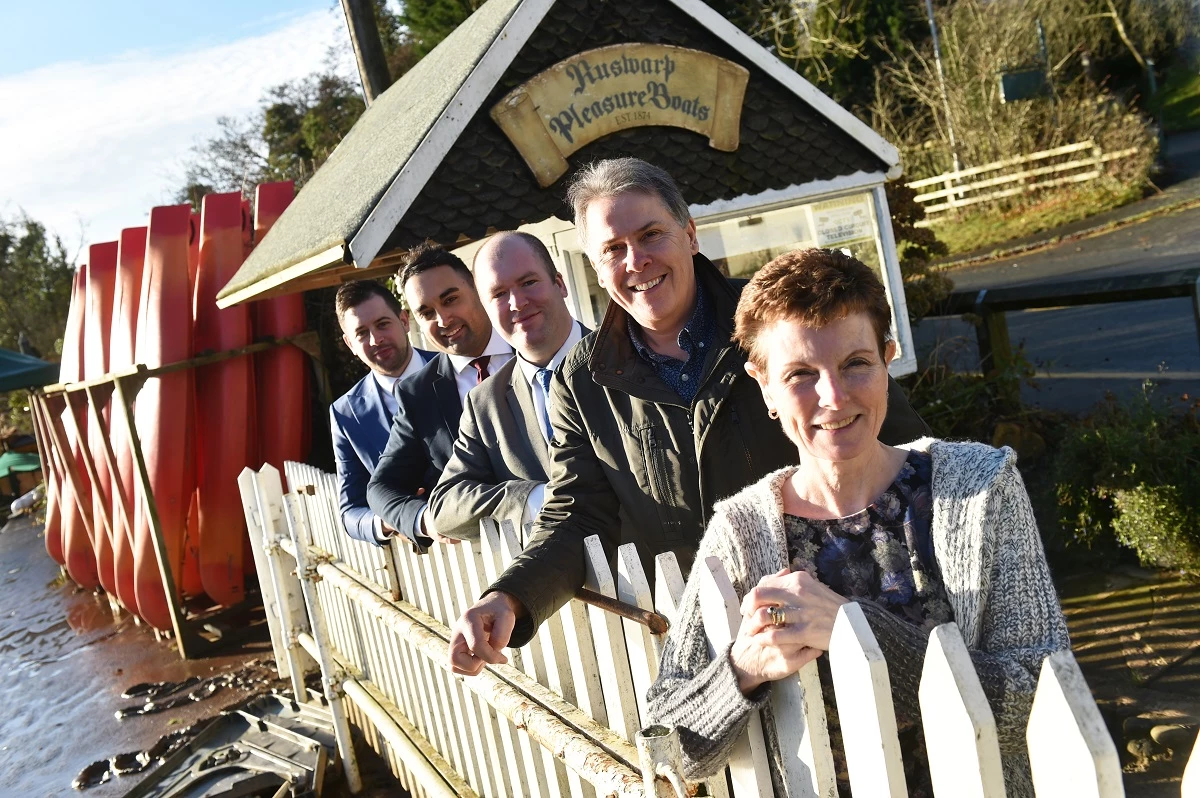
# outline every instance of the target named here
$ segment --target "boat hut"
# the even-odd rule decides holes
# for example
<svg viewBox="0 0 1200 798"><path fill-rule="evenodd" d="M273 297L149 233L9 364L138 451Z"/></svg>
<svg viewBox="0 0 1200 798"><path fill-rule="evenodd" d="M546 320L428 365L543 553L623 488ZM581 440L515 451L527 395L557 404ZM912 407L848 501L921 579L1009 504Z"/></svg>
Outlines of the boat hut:
<svg viewBox="0 0 1200 798"><path fill-rule="evenodd" d="M732 277L747 277L777 254L805 245L844 249L878 269L889 291L900 354L891 369L898 376L916 369L884 182L901 174L897 149L699 0L490 0L373 103L217 297L220 306L393 273L404 250L426 239L463 250L464 260L490 233L520 228L541 237L560 264L576 317L596 328L609 301L581 249L564 199L565 185L579 164L631 154L663 166L679 182L696 221L701 251Z"/></svg>

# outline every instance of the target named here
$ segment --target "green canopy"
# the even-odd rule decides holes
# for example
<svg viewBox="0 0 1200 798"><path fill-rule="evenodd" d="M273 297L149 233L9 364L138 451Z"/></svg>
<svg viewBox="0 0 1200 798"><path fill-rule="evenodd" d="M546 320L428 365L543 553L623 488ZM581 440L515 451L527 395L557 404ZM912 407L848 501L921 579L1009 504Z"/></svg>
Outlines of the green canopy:
<svg viewBox="0 0 1200 798"><path fill-rule="evenodd" d="M59 378L59 365L17 352L0 348L0 393L23 388L38 387L57 382Z"/></svg>
<svg viewBox="0 0 1200 798"><path fill-rule="evenodd" d="M15 472L30 472L40 470L41 466L40 459L36 453L30 453L9 451L0 454L0 478L6 477Z"/></svg>

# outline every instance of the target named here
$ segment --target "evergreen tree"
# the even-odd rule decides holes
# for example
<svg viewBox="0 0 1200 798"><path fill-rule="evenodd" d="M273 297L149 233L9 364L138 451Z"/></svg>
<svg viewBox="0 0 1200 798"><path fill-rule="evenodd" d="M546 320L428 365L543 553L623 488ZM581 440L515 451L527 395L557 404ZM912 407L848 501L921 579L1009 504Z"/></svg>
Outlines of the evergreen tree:
<svg viewBox="0 0 1200 798"><path fill-rule="evenodd" d="M54 360L61 347L61 338L65 325L74 275L74 271L59 237L50 237L42 224L26 217L13 221L0 220L0 307L0 347L17 351L20 333L25 331L31 344L47 359Z"/></svg>

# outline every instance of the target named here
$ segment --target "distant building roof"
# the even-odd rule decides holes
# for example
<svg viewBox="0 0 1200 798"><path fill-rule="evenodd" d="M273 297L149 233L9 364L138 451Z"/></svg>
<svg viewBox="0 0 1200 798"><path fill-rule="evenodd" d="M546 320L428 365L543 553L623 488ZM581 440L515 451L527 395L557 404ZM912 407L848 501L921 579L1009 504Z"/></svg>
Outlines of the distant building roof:
<svg viewBox="0 0 1200 798"><path fill-rule="evenodd" d="M803 196L805 184L825 184L845 177L898 175L898 153L888 143L699 0L490 0L381 96L370 107L217 297L222 306L277 293L337 283L343 274L367 276L346 266L392 268L378 256L429 238L448 245L553 216L570 218L563 201L563 179L544 189L488 112L509 91L568 56L605 45L635 42L676 45L712 53L751 70L741 117L740 146L735 152L715 151L701 134L669 127L643 127L621 131L589 144L570 157L574 165L620 155L638 155L669 170L694 208L746 195Z"/></svg>

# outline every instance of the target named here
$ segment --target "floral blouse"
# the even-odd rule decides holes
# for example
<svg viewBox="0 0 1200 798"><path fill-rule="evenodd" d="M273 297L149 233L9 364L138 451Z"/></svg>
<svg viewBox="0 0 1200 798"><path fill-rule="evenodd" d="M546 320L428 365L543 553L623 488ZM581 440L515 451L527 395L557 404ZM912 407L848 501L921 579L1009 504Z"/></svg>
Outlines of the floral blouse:
<svg viewBox="0 0 1200 798"><path fill-rule="evenodd" d="M872 601L912 624L930 632L935 626L955 620L934 556L932 537L932 459L928 453L912 451L891 486L864 510L841 519L819 520L784 515L790 565L794 571L804 570L841 595L857 601ZM899 721L901 749L904 755L906 780L912 796L932 796L923 733L918 722ZM841 795L850 795L827 657L820 658L819 665Z"/></svg>

